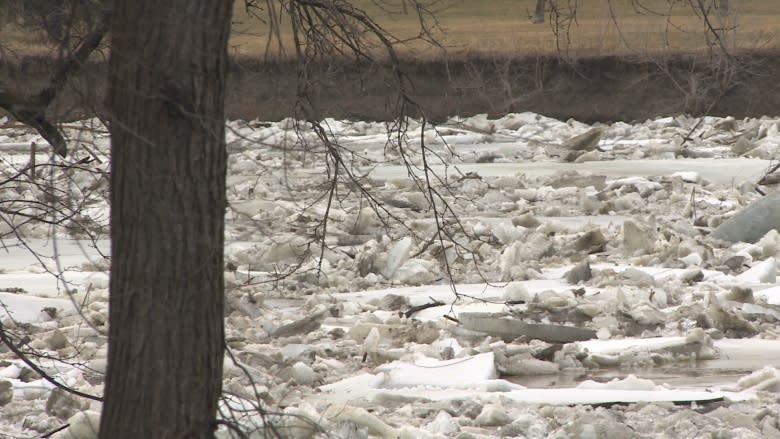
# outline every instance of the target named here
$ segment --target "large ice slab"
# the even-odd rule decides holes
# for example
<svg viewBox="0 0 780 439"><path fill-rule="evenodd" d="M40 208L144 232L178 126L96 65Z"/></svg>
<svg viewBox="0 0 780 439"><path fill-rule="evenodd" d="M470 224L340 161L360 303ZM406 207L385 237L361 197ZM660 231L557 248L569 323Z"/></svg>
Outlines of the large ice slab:
<svg viewBox="0 0 780 439"><path fill-rule="evenodd" d="M31 323L49 319L47 311L44 309L50 308L56 310L58 314L70 310L74 310L74 305L70 300L64 299L45 298L12 293L0 293L0 320L9 316L17 322L22 323Z"/></svg>

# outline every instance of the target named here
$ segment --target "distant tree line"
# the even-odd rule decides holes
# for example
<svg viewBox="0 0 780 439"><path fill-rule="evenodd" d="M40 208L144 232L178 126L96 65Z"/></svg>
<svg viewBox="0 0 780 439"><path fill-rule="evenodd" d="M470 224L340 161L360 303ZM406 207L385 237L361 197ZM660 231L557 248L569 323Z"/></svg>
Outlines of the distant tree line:
<svg viewBox="0 0 780 439"><path fill-rule="evenodd" d="M6 25L14 23L29 29L42 29L48 37L58 42L64 41L70 32L75 32L87 30L93 27L100 10L100 4L105 2L100 0L0 0L0 24Z"/></svg>
<svg viewBox="0 0 780 439"><path fill-rule="evenodd" d="M707 0L706 2L690 0L666 0L672 3L689 3L694 10L699 9L708 10L712 8L716 9L719 16L724 17L729 14L731 7L731 0ZM535 6L534 13L530 20L534 23L545 23L545 11L556 9L557 0L535 0ZM649 6L643 4L643 0L631 0L631 5L640 10L652 10Z"/></svg>

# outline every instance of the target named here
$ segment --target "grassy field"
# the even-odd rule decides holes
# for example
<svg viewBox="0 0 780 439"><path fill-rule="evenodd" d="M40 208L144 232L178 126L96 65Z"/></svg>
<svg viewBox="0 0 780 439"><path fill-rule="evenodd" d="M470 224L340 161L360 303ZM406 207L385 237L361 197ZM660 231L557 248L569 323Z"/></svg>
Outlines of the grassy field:
<svg viewBox="0 0 780 439"><path fill-rule="evenodd" d="M534 25L530 18L536 0L439 0L434 11L439 26L435 36L445 50L417 42L399 45L398 50L408 57L403 67L414 84L416 96L432 120L445 120L449 116L487 113L496 116L518 111L532 111L563 119L574 118L585 121L631 120L678 113L734 115L740 117L776 114L780 104L777 80L780 69L780 0L732 0L734 14L728 17L725 41L729 49L771 49L738 57L740 64L714 62L705 55L708 44L703 21L684 6L689 0L641 0L643 4L665 14L638 13L627 0L581 0L575 19L564 23L557 42L549 22ZM297 72L293 63L265 64L254 61L264 59L270 28L267 21L250 16L242 6L244 0L236 0L230 53L244 59L232 66L228 83L227 114L229 118L276 120L289 116L297 101ZM316 99L323 113L331 117L367 120L389 120L395 115L388 103L388 74L375 66L366 71L339 62L318 72ZM56 54L56 48L43 46L40 32L17 25L0 25L0 80L20 89L38 90L50 81L50 72L44 56ZM72 80L51 111L61 120L66 121L88 118L104 101L105 49L94 55L94 71L85 71ZM401 4L404 0L353 0L354 5L365 8L385 29L403 40L417 35L419 24L415 16L399 7L389 12L378 9L376 2ZM279 31L287 56L294 52L288 18L283 15ZM274 58L280 53L276 45L271 45L267 53ZM574 57L561 62L559 50ZM561 8L576 0L556 0ZM713 13L714 25L719 26L721 18ZM703 56L687 56L691 51ZM266 6L267 0L254 0ZM665 9L673 1L674 9Z"/></svg>
<svg viewBox="0 0 780 439"><path fill-rule="evenodd" d="M565 51L570 53L617 54L669 51L699 51L713 43L712 37L708 41L702 19L691 11L687 1L661 0L641 0L648 10L639 10L631 0L557 0L560 11L557 39L548 13L545 24L533 24L530 19L536 0L437 0L432 8L437 24L434 35L449 56L471 53L524 54L541 54ZM730 48L754 49L780 47L780 2L768 0L731 0L733 10L724 23L715 11L711 15L713 25L729 28L723 33L725 44ZM278 44L267 45L271 32L266 10L255 10L264 20L251 16L244 7L244 0L236 0L231 50L234 55L257 57L279 54ZM419 21L412 10L404 12L402 0L354 0L354 5L365 10L387 30L400 39L412 38L419 33ZM51 49L40 44L40 35L29 29L8 24L0 26L1 58L19 54L44 54ZM435 58L443 56L443 50L418 41L399 45L397 51L421 58ZM280 34L285 53L290 55L293 45L288 18L281 14ZM576 19L569 19L572 8L576 4ZM376 3L390 3L388 8L379 8Z"/></svg>
<svg viewBox="0 0 780 439"><path fill-rule="evenodd" d="M715 42L710 36L709 43L702 18L694 14L685 2L672 2L672 8L669 0L642 0L649 10L639 11L630 0L593 0L578 2L571 0L557 0L561 11L557 41L548 15L544 24L533 24L530 19L535 4L535 0L443 0L433 7L439 28L435 36L450 54L481 52L502 54L549 53L561 50L576 53L619 53L700 50ZM730 48L756 49L777 47L780 40L780 2L763 0L733 0L731 13L723 22L715 11L711 15L713 26L728 28L723 33L725 44ZM268 25L248 16L242 6L243 0L236 1L234 28L237 32L230 43L235 54L256 56L266 54L266 44L270 29ZM412 38L419 32L419 24L413 12L404 14L400 6L389 12L379 9L373 0L356 0L354 4L365 9L387 30L402 39ZM423 57L440 56L442 50L417 42L403 45L398 50ZM288 53L292 45L289 23L283 20L280 33ZM567 6L577 3L576 20L566 19L571 10ZM270 53L274 54L278 51L272 45ZM399 5L403 1L395 0L394 4Z"/></svg>

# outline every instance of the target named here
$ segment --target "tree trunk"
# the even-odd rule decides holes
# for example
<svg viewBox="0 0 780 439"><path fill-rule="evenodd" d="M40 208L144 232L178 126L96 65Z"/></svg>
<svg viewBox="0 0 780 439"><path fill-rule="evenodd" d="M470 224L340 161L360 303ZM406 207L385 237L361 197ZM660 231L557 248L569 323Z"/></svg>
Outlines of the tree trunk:
<svg viewBox="0 0 780 439"><path fill-rule="evenodd" d="M544 23L545 19L545 4L546 0L537 0L536 3L535 13L532 22L535 23Z"/></svg>
<svg viewBox="0 0 780 439"><path fill-rule="evenodd" d="M224 138L224 94L232 0L115 0L111 32L108 105L110 110L111 156L111 264L108 362L100 438L213 438L217 405L221 390L223 355L223 256L226 161Z"/></svg>

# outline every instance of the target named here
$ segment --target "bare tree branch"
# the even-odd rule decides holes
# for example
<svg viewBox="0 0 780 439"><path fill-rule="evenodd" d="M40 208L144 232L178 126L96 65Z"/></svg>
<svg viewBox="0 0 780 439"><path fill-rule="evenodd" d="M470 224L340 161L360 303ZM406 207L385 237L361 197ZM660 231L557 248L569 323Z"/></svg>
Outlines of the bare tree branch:
<svg viewBox="0 0 780 439"><path fill-rule="evenodd" d="M71 394L84 398L100 402L102 402L103 398L76 390L61 383L52 377L36 364L27 357L10 339L1 321L0 324L0 341L4 344L21 360L29 367L47 381L53 385Z"/></svg>
<svg viewBox="0 0 780 439"><path fill-rule="evenodd" d="M95 26L80 42L75 49L65 59L61 60L50 80L48 85L36 94L32 95L17 94L12 92L7 85L0 81L0 107L6 110L19 121L35 129L52 147L55 152L63 158L67 155L67 143L62 134L47 117L46 113L51 103L64 86L71 75L83 66L89 57L99 46L108 30L109 17L111 12L107 4L102 3L104 8Z"/></svg>

